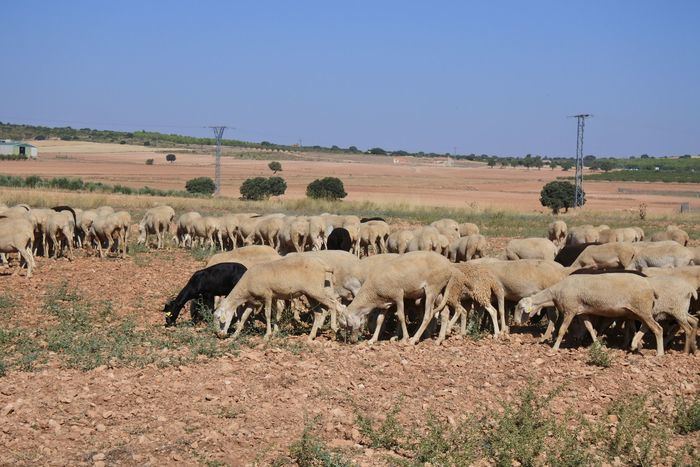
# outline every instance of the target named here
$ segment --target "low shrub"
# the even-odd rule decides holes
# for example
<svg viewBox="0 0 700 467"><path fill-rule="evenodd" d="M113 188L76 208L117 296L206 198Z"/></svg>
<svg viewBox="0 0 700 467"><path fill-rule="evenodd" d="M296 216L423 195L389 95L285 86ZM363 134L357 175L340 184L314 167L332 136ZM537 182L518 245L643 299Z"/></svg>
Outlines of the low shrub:
<svg viewBox="0 0 700 467"><path fill-rule="evenodd" d="M211 195L216 191L216 186L213 180L209 177L198 177L187 181L185 187L187 192L195 194Z"/></svg>
<svg viewBox="0 0 700 467"><path fill-rule="evenodd" d="M335 200L345 198L347 194L344 189L343 183L339 178L333 177L326 177L324 178L315 180L308 185L306 191L306 195L311 198L318 199L324 199Z"/></svg>

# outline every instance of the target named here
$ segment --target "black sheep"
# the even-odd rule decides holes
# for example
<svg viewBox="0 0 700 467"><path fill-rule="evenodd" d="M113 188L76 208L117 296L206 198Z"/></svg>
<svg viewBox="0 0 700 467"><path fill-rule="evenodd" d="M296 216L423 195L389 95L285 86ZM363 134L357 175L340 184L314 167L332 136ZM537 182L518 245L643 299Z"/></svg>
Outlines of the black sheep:
<svg viewBox="0 0 700 467"><path fill-rule="evenodd" d="M195 272L176 298L167 303L164 307L166 326L173 326L180 312L187 302L192 300L191 311L192 318L194 322L201 320L201 308L207 308L211 310L214 308L214 300L216 296L227 296L235 286L246 271L246 267L238 263L220 263Z"/></svg>
<svg viewBox="0 0 700 467"><path fill-rule="evenodd" d="M600 245L600 242L592 242L590 243L586 243L574 245L567 245L562 248L558 253L554 259L554 261L566 267L570 267L578 257L588 246L595 245Z"/></svg>
<svg viewBox="0 0 700 467"><path fill-rule="evenodd" d="M368 218L363 218L359 221L362 223L365 223L371 221L385 221L386 220L380 217L370 217Z"/></svg>
<svg viewBox="0 0 700 467"><path fill-rule="evenodd" d="M339 250L348 251L348 252L352 249L353 243L349 233L347 229L340 227L342 228L334 228L329 235L327 239L327 250Z"/></svg>

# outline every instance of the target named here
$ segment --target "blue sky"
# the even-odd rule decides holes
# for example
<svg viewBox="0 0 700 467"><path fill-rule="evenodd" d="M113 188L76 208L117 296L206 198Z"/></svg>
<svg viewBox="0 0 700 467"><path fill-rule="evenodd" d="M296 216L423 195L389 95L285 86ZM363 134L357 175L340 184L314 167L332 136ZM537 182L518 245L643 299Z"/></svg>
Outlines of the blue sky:
<svg viewBox="0 0 700 467"><path fill-rule="evenodd" d="M583 112L595 114L586 127L585 153L618 156L700 153L700 1L591 0L586 2L552 1L415 2L407 1L263 1L237 2L194 1L44 2L23 0L3 3L0 36L2 57L0 121L132 130L143 129L197 135L210 134L203 126L221 123L237 127L225 136L257 141L367 147L461 153L571 155L575 152L575 121L565 116Z"/></svg>

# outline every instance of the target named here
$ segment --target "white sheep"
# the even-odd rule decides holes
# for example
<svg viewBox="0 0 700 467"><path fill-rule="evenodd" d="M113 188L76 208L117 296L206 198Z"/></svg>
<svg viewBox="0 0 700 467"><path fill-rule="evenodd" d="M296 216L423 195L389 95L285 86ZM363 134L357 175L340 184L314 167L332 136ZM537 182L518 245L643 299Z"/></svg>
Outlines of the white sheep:
<svg viewBox="0 0 700 467"><path fill-rule="evenodd" d="M525 238L523 239L516 239L510 240L505 249L505 255L508 260L529 259L552 260L556 257L557 251L556 245L548 239L542 238Z"/></svg>
<svg viewBox="0 0 700 467"><path fill-rule="evenodd" d="M612 273L592 275L570 275L560 282L534 295L521 299L516 306L516 321L522 321L525 316L532 317L544 307L555 306L563 318L553 349L558 350L564 335L575 316L582 316L585 325L591 335L595 336L596 332L588 316L592 315L618 319L634 319L642 321L655 335L658 355L664 355L662 327L653 319L653 307L655 296L653 288L645 278L632 273ZM636 349L643 336L643 332L638 332L632 341L632 349Z"/></svg>

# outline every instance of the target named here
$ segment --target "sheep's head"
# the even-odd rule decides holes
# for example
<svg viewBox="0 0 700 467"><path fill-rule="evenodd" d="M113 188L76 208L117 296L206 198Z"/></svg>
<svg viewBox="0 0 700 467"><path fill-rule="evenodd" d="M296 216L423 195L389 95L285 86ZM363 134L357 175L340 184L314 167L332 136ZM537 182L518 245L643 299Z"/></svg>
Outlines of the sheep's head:
<svg viewBox="0 0 700 467"><path fill-rule="evenodd" d="M518 302L516 306L514 315L516 323L520 324L524 323L528 319L536 314L538 310L533 304L531 297L525 297Z"/></svg>
<svg viewBox="0 0 700 467"><path fill-rule="evenodd" d="M176 317L174 311L174 301L172 300L167 302L164 306L163 310L165 317L165 322L166 328L175 325Z"/></svg>

